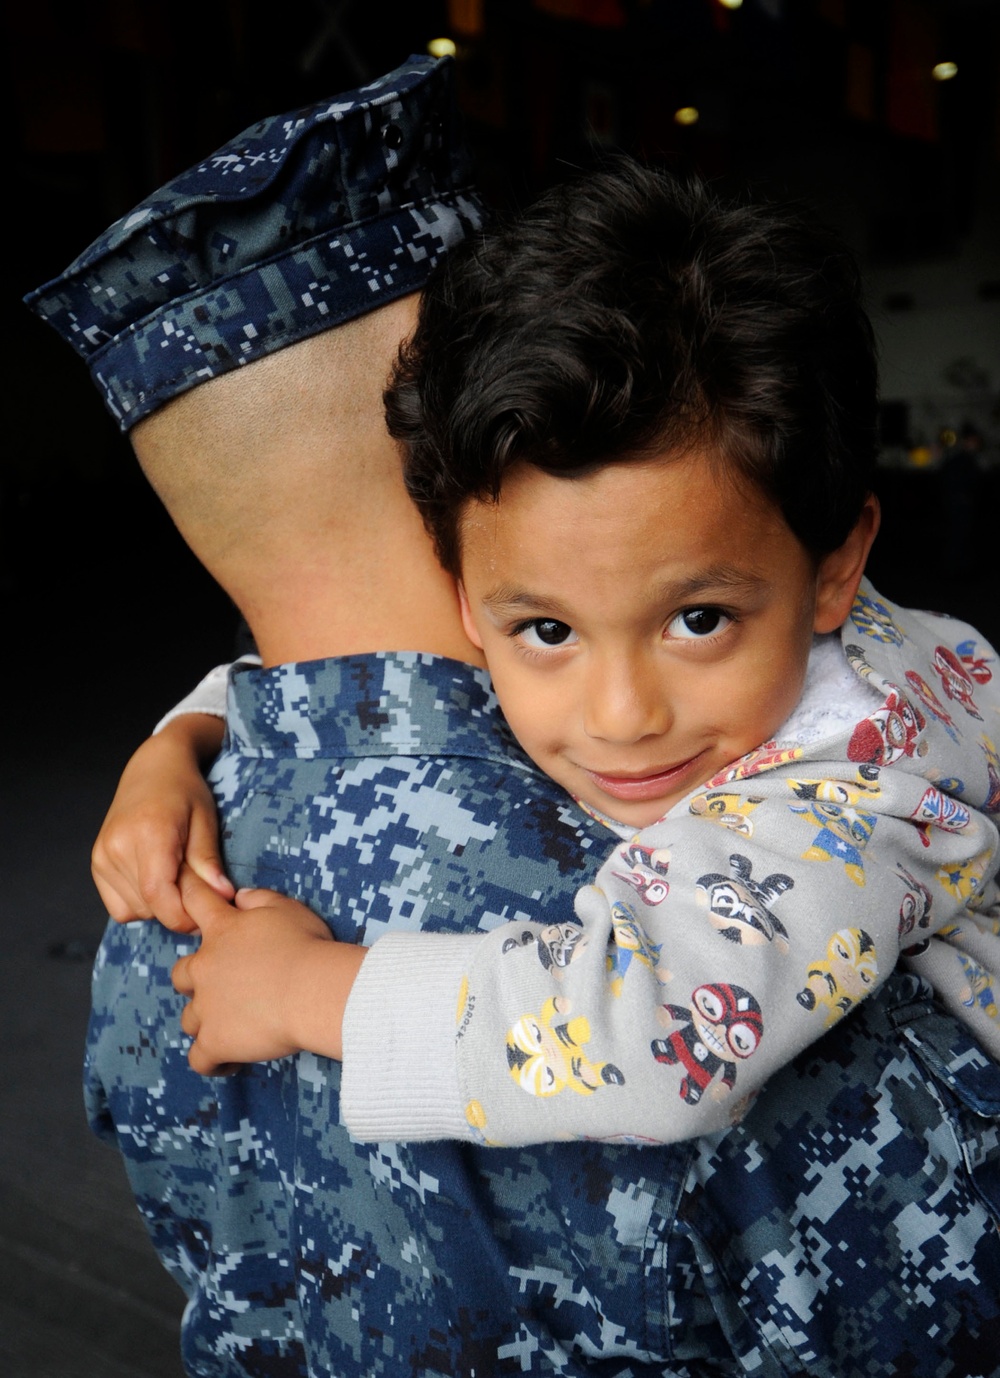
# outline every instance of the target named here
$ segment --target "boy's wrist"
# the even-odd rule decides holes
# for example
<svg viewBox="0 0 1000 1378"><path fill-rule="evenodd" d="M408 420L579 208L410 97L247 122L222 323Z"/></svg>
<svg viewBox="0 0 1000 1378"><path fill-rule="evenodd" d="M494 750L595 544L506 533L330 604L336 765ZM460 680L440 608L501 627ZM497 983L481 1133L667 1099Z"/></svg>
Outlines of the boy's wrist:
<svg viewBox="0 0 1000 1378"><path fill-rule="evenodd" d="M180 750L190 755L199 768L210 763L220 751L225 729L224 720L199 711L179 715L163 725L148 741L162 743L172 751Z"/></svg>
<svg viewBox="0 0 1000 1378"><path fill-rule="evenodd" d="M287 990L287 1019L292 1042L299 1050L338 1060L343 1058L343 1018L348 998L367 951L364 947L346 943L318 939L304 946Z"/></svg>

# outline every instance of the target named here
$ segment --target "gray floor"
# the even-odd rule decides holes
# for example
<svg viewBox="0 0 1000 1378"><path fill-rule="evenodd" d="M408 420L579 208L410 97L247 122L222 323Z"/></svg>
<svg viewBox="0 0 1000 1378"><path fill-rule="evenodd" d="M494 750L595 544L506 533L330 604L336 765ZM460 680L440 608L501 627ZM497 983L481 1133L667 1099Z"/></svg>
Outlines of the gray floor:
<svg viewBox="0 0 1000 1378"><path fill-rule="evenodd" d="M90 1135L79 1089L92 957L106 920L89 872L89 851L127 756L185 684L229 651L234 615L189 558L143 487L59 493L28 492L5 512L8 539L0 550L0 598L6 634L5 663L26 670L4 707L5 740L0 760L0 906L4 944L0 961L0 1375L4 1378L183 1378L178 1338L183 1295L160 1265L146 1237L116 1152Z"/></svg>
<svg viewBox="0 0 1000 1378"><path fill-rule="evenodd" d="M68 755L49 755L29 772L7 775L2 793L4 950L0 1009L0 1372L15 1378L181 1378L177 1336L182 1294L157 1262L132 1201L117 1155L89 1134L80 1096L80 1062L88 1004L90 960L105 918L88 876L88 847L110 795L117 765L83 743Z"/></svg>

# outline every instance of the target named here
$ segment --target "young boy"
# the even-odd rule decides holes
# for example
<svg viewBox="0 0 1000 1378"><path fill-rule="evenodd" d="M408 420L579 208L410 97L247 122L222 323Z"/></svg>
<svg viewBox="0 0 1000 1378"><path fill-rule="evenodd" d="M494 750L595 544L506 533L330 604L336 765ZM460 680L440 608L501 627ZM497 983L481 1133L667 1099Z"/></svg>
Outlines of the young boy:
<svg viewBox="0 0 1000 1378"><path fill-rule="evenodd" d="M730 1124L773 1072L835 1022L894 969L900 949L996 1057L1000 1052L992 974L1000 970L997 899L998 701L988 650L966 626L891 607L860 580L879 517L870 487L875 441L875 375L871 334L852 264L821 236L776 213L722 207L706 194L624 163L547 196L521 223L460 251L424 297L419 327L389 395L390 424L408 448L408 482L446 568L459 577L467 635L483 650L507 720L525 753L624 840L570 915L515 930L484 913L482 935L387 934L370 948L346 1007L344 1116L359 1139L461 1137L516 1145L569 1136L670 1141ZM206 935L201 953L178 964L177 988L195 996L184 1027L197 1035L193 1066L240 1059L250 1021L225 995L271 981L264 930L226 931L228 969L213 938L211 907L187 888ZM313 1042L253 1037L256 1058L300 1047L338 1055L338 1011L325 1003ZM301 964L312 963L313 935L302 934Z"/></svg>

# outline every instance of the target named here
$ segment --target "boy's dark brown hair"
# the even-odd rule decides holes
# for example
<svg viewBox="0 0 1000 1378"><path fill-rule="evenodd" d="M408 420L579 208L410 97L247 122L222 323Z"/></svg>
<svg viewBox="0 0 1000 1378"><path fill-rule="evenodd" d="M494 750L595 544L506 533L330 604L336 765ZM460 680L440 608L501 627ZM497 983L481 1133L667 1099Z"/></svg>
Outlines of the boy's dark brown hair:
<svg viewBox="0 0 1000 1378"><path fill-rule="evenodd" d="M872 329L862 303L858 270L850 253L830 234L781 209L724 202L698 182L685 183L622 158L547 193L521 217L469 240L452 253L425 290L417 331L401 352L386 398L389 431L406 446L406 483L434 538L442 564L459 573L458 517L469 498L498 500L507 469L522 462L571 478L595 467L659 453L705 452L735 478L771 496L804 546L819 557L844 542L870 489L877 442L877 373Z"/></svg>

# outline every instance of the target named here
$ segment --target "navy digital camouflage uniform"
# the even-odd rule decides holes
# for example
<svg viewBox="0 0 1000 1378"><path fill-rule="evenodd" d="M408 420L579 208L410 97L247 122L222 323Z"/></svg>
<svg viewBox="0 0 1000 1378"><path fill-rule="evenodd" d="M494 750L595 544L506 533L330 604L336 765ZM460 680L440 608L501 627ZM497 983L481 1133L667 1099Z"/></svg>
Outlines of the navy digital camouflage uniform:
<svg viewBox="0 0 1000 1378"><path fill-rule="evenodd" d="M231 1078L204 1081L189 1070L169 968L192 943L153 924L110 925L97 963L87 1065L88 1106L95 1129L117 1142L156 1249L190 1296L182 1333L185 1364L192 1375L600 1374L605 1375L811 1374L834 1378L989 1374L1000 1340L1000 1190L997 1180L1000 1074L914 977L898 976L772 1082L741 1127L670 1148L578 1142L509 1150L454 1143L356 1145L339 1122L339 1065L308 1055L248 1068ZM226 746L211 776L224 823L225 861L236 884L271 887L304 898L343 940L370 942L385 932L415 929L450 931L568 911L576 888L600 866L609 834L532 767L510 740L482 671L430 656L392 654L237 671L231 690Z"/></svg>

